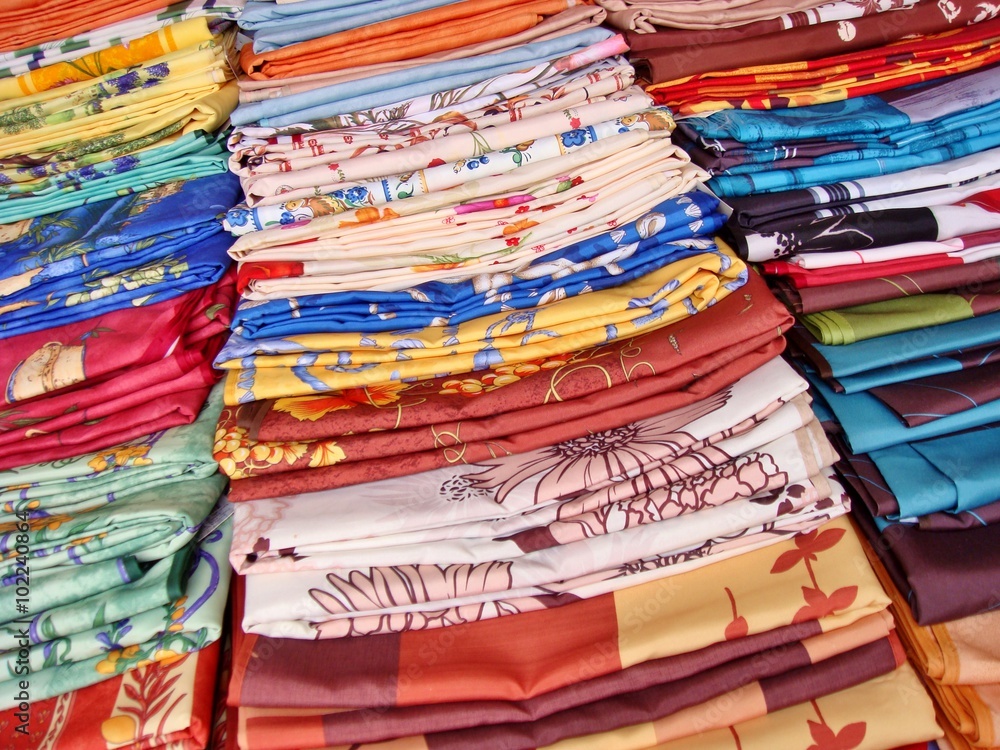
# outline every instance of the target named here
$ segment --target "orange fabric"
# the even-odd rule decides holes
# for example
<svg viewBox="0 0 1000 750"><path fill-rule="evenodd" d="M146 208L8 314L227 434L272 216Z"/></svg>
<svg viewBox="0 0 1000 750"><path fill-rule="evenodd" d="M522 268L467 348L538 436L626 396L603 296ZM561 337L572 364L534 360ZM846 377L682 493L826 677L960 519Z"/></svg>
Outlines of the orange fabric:
<svg viewBox="0 0 1000 750"><path fill-rule="evenodd" d="M3 0L0 4L0 52L12 51L44 42L67 37L164 8L175 0Z"/></svg>
<svg viewBox="0 0 1000 750"><path fill-rule="evenodd" d="M475 626L403 633L401 638L397 705L420 705L432 702L456 702L466 700L469 694L479 694L478 685L483 684L495 690L498 683L510 682L512 649L497 649L496 644L510 633L510 626L505 617L476 622ZM533 630L522 634L517 653L525 667L530 667L530 685L511 685L507 692L512 695L538 695L579 680L580 671L593 659L601 659L605 670L611 665L620 670L615 601L613 597L597 597L574 603L575 622L573 628L568 628L558 608L533 613ZM559 654L556 661L539 659L543 655ZM470 663L477 665L474 673L469 670Z"/></svg>
<svg viewBox="0 0 1000 750"><path fill-rule="evenodd" d="M318 38L255 55L250 45L243 46L240 57L241 67L253 79L286 78L345 69L361 65L405 60L523 32L541 22L544 17L556 14L579 3L574 0L468 0L458 3Z"/></svg>

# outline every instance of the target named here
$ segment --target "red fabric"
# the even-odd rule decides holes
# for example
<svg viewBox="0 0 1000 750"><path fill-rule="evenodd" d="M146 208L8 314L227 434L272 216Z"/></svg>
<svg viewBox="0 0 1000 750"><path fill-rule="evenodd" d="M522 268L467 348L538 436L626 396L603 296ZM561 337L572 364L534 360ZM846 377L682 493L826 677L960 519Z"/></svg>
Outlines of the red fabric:
<svg viewBox="0 0 1000 750"><path fill-rule="evenodd" d="M211 365L227 338L235 297L232 271L218 283L151 307L148 316L142 311L125 310L88 321L9 339L14 345L0 356L0 371L8 373L8 392L18 388L17 375L26 359L14 363L13 359L41 341L46 343L36 351L71 353L72 359L61 372L85 378L68 387L12 404L12 408L0 412L0 470L28 464L75 456L175 426L191 423L197 416L212 386L221 375Z"/></svg>
<svg viewBox="0 0 1000 750"><path fill-rule="evenodd" d="M169 747L175 750L202 750L208 741L220 646L215 642L170 664L159 662L136 671L140 691L133 685L126 686L128 707L156 715L156 719L138 727L132 715L115 709L124 677L120 675L60 697L30 703L28 735L14 731L20 723L15 709L0 712L0 735L3 739L3 747L15 750L44 747L50 750L106 750L110 747L127 747L131 750L151 750ZM168 705L181 701L185 694L176 688L178 671L192 668L196 670L188 728L164 735L155 731L162 714L148 710L161 701ZM134 736L144 735L127 745L118 745L111 741L130 734Z"/></svg>
<svg viewBox="0 0 1000 750"><path fill-rule="evenodd" d="M875 263L817 269L805 269L784 261L768 261L759 266L766 275L780 275L786 278L796 287L810 287L830 285L862 280L875 279L891 275L964 264L963 260L944 254L937 254Z"/></svg>

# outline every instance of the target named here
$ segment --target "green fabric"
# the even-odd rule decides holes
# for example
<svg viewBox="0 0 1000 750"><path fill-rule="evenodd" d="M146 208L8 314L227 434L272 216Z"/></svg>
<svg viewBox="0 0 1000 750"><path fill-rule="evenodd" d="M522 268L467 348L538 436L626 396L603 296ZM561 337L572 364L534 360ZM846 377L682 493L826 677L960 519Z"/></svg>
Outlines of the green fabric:
<svg viewBox="0 0 1000 750"><path fill-rule="evenodd" d="M143 576L143 568L131 555L127 557L74 567L70 569L56 568L31 572L30 579L31 584L29 608L30 613L42 613L122 586ZM19 618L13 605L0 614L0 626Z"/></svg>
<svg viewBox="0 0 1000 750"><path fill-rule="evenodd" d="M36 614L32 607L30 634L33 656L32 671L43 667L42 659L38 658L45 644L96 629L107 630L108 625L133 618L147 611L160 608L183 595L186 585L186 571L190 563L193 541L168 557L155 563L136 581L79 600L67 605ZM19 632L25 625L16 622L7 624L0 629L0 658L11 664L16 657L20 639ZM140 639L145 640L154 634L150 634ZM74 572L67 570L67 576Z"/></svg>
<svg viewBox="0 0 1000 750"><path fill-rule="evenodd" d="M50 524L55 516L77 515L111 503L120 503L130 496L159 486L172 479L205 478L217 473L217 465L211 454L217 422L222 408L222 384L213 388L208 400L195 422L167 430L114 447L76 457L20 467L0 473L0 501L4 515L28 510L32 518L32 526ZM1 521L14 521L10 518L0 517Z"/></svg>
<svg viewBox="0 0 1000 750"><path fill-rule="evenodd" d="M28 679L32 700L41 700L85 687L149 662L167 659L202 648L220 638L230 575L228 556L232 533L232 521L228 520L211 534L196 548L184 596L161 608L149 610L125 622L121 621L112 628L91 631L54 642L46 658L43 646L43 666L24 677L7 672L5 680L0 680L0 710L13 707L19 679Z"/></svg>
<svg viewBox="0 0 1000 750"><path fill-rule="evenodd" d="M214 136L196 130L166 146L112 160L104 171L95 170L95 177L48 187L28 195L13 194L13 190L27 185L11 185L9 194L0 194L0 223L9 223L72 208L83 204L143 191L171 182L191 180L227 171L226 130Z"/></svg>
<svg viewBox="0 0 1000 750"><path fill-rule="evenodd" d="M823 345L843 345L891 334L972 318L974 313L969 301L958 294L926 294L808 314L801 316L801 321Z"/></svg>
<svg viewBox="0 0 1000 750"><path fill-rule="evenodd" d="M27 533L27 560L31 572L60 567L76 568L81 564L133 556L141 562L161 559L185 545L208 514L223 491L226 483L225 477L217 474L204 478L170 482L151 487L124 500L102 506L96 510L68 517L57 526L51 525L37 526ZM0 579L14 576L18 561L13 557L0 566Z"/></svg>

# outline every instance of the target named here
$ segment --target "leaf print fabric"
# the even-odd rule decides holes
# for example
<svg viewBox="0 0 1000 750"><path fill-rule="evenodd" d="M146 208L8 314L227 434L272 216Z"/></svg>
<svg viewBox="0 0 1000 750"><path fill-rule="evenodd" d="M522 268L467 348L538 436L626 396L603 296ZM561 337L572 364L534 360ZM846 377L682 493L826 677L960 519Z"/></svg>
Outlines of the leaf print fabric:
<svg viewBox="0 0 1000 750"><path fill-rule="evenodd" d="M767 639L782 632L803 637L833 630L885 610L888 601L870 570L857 578L843 568L863 554L856 534L849 530L833 548L817 556L816 576L835 589L847 582L857 583L859 590L854 602L837 616L791 626L792 617L802 604L801 584L809 579L800 573L770 574L770 569L781 554L796 547L789 539L728 561L691 570L665 581L648 583L592 599L485 623L456 625L449 631L429 632L416 631L314 642L291 640L285 642L287 660L265 660L254 646L275 641L237 631L236 662L247 665L234 683L235 699L248 706L365 707L370 699L380 705L420 705L427 702L416 685L395 685L412 659L418 658L419 648L450 632L456 643L497 642L498 648L486 650L481 659L512 679L485 679L461 665L474 652L452 648L433 664L426 665L426 684L440 685L439 700L519 700L580 681L578 662L566 654L609 654L605 659L588 666L587 677L609 674L652 659L695 653L700 649L725 642L724 629L732 617L731 604L725 590L728 585L750 626L749 636ZM322 671L332 660L346 665L342 679L328 681L318 693L281 694L263 687L293 675L308 664ZM526 665L503 652L528 643L535 649L538 664L551 665L551 678L527 674ZM658 610L642 617L641 608L648 601L665 599ZM375 661L366 657L379 651L398 655L391 659ZM850 527L843 519L827 523L825 529ZM744 575L732 576L737 565ZM360 684L374 692L358 691ZM462 677L449 679L448 672ZM673 621L674 629L663 627Z"/></svg>
<svg viewBox="0 0 1000 750"><path fill-rule="evenodd" d="M802 596L797 586L767 571L791 544L750 553L739 558L743 576L732 576L732 560L673 577L669 592L659 583L663 605L643 615L642 606L652 600L653 583L594 599L487 622L458 624L437 633L414 631L315 642L272 639L237 631L234 691L230 694L251 737L281 736L268 747L315 747L344 742L406 744L420 734L436 744L509 740L515 747L538 746L580 735L605 742L617 728L656 717L665 739L692 733L690 717L704 714L706 702L724 694L743 710L762 712L801 700L803 690L819 688L814 700L835 684L827 667L858 683L871 674L892 672L903 656L887 629L891 627L882 605L865 606L871 573L861 577L858 598L838 616L760 628L760 614L777 615L776 607L788 606L789 619ZM337 679L291 699L273 687L320 674L331 659L344 666ZM846 527L834 522L820 532L839 537L833 547L817 553L817 577L830 584L831 556L841 554L845 541L859 551ZM545 680L524 674L520 662L487 642L532 647L533 664L546 664ZM747 636L728 642L723 634L735 599L749 624ZM431 695L404 677L411 660L430 653L436 641L438 658L423 666L420 685L434 685ZM784 677L791 654L813 653L813 645L831 658L810 660L814 667ZM929 703L921 703L920 732L933 728ZM827 651L817 627L837 637L840 645ZM862 669L834 667L861 655L868 662ZM393 656L376 664L365 655L372 649ZM748 691L768 696L758 703L738 699ZM281 660L260 658L276 647L284 649ZM739 653L751 671L736 679L742 660L731 658ZM759 599L743 586L755 581L761 586ZM466 667L471 653L479 653L476 670ZM765 665L769 671L754 683L754 670ZM726 580L741 582L733 590L722 585ZM376 709L380 722L364 721ZM706 628L707 613L717 625ZM659 620L674 623L666 632ZM814 682L805 676L819 669ZM863 609L874 614L857 619ZM688 596L706 599L696 605ZM525 709L534 720L524 722Z"/></svg>
<svg viewBox="0 0 1000 750"><path fill-rule="evenodd" d="M181 657L174 661L163 660L75 691L66 699L53 698L34 702L32 708L33 731L55 750L64 750L71 747L83 750L106 750L107 743L144 742L151 748L174 746L188 750L206 746L211 722L211 697L216 678L220 647L216 641L200 650ZM14 708L0 714L0 722L10 726L17 724ZM62 712L60 703L70 703L68 716Z"/></svg>
<svg viewBox="0 0 1000 750"><path fill-rule="evenodd" d="M755 653L753 661L737 659L711 669L670 680L656 671L668 669L682 659L666 659L629 668L620 674L620 679L631 678L637 682L628 688L609 679L598 680L600 687L586 683L523 703L535 718L525 722L512 705L436 705L421 707L422 720L410 719L408 709L385 709L377 726L366 729L355 711L336 718L329 714L323 716L324 736L357 743L362 747L371 742L387 742L389 747L417 739L415 734L422 731L421 741L455 747L460 743L506 743L519 748L532 739L534 745L553 747L557 741L588 734L597 735L647 720L664 721L697 707L699 698L727 698L729 690L764 692L794 668L809 674L829 661L845 668L865 657L877 661L878 667L869 664L852 673L852 679L861 681L868 672L890 672L900 655L893 656L890 636L856 646L874 635L859 627L857 633L841 632L848 646L810 665L805 657L808 651L831 638L827 634ZM301 726L302 719L293 711L257 716L265 712L243 709L252 731L273 731L280 728ZM585 690L612 693L587 702ZM750 666L747 674L737 676L744 664ZM819 682L802 678L802 687ZM481 723L473 724L476 713L482 717ZM393 739L400 734L408 739Z"/></svg>
<svg viewBox="0 0 1000 750"><path fill-rule="evenodd" d="M910 664L903 664L883 677L878 677L835 693L792 705L756 718L749 711L744 721L703 733L661 744L663 750L683 750L732 748L735 737L746 750L763 750L775 742L817 750L824 748L862 749L893 746L929 748L938 746L933 740L940 738L942 733L934 719L934 707ZM913 703L903 707L898 699L900 695L912 696Z"/></svg>

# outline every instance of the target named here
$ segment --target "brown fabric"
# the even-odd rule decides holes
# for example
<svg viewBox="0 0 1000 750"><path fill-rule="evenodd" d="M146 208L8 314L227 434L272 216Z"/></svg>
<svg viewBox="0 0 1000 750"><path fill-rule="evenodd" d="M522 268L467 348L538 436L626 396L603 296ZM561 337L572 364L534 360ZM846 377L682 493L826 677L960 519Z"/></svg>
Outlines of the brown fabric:
<svg viewBox="0 0 1000 750"><path fill-rule="evenodd" d="M778 296L792 306L796 313L805 314L935 292L978 293L984 285L1000 280L1000 258L992 258L972 263L896 274L882 277L821 286L799 288L780 277L770 280Z"/></svg>
<svg viewBox="0 0 1000 750"><path fill-rule="evenodd" d="M981 366L870 389L871 393L896 413L907 426L913 427L928 423L942 417L969 410L1000 398L1000 362L986 363Z"/></svg>
<svg viewBox="0 0 1000 750"><path fill-rule="evenodd" d="M951 19L941 4L933 2L922 2L911 8L894 11L887 15L878 14L841 22L831 22L800 27L742 39L732 39L732 31L700 30L686 34L679 31L659 32L641 40L639 34L629 33L630 46L634 39L643 51L633 50L633 60L639 73L654 82L668 81L711 71L735 69L803 60L814 60L878 47L911 35L936 33L972 23L982 11L975 3L958 6L959 16ZM845 24L849 24L854 35L845 34ZM653 47L656 39L662 39L662 46Z"/></svg>
<svg viewBox="0 0 1000 750"><path fill-rule="evenodd" d="M232 481L229 498L233 502L315 491L413 474L458 462L473 463L500 455L519 454L595 432L607 430L670 411L705 398L748 374L780 354L784 344L783 339L776 339L761 348L695 381L685 388L652 396L639 402L584 415L543 429L529 429L523 432L478 442L462 443L431 450L286 472L272 473Z"/></svg>

